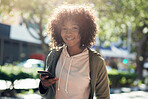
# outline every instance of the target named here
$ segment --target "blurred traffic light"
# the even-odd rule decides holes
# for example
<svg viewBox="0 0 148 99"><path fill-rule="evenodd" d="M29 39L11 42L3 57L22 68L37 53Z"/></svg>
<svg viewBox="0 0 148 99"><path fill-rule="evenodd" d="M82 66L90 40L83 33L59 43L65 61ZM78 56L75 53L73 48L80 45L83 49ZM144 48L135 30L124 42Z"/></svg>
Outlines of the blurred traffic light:
<svg viewBox="0 0 148 99"><path fill-rule="evenodd" d="M128 60L127 62L127 59L123 59L122 63L123 62L125 64L127 64Z"/></svg>

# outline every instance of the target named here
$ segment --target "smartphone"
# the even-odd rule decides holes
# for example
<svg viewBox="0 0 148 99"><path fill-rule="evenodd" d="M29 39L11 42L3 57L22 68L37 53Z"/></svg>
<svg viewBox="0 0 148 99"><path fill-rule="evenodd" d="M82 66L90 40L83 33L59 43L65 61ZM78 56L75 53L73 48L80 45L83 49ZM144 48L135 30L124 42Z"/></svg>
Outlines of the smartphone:
<svg viewBox="0 0 148 99"><path fill-rule="evenodd" d="M56 77L48 71L38 71L39 74L41 74L41 77L46 76L47 76L49 77L45 79L52 79Z"/></svg>

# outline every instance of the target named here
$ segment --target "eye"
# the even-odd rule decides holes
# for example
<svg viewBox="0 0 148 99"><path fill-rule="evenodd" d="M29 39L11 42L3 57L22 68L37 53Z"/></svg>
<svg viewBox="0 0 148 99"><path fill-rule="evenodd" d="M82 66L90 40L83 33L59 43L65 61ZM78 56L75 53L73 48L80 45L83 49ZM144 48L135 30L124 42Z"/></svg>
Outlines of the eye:
<svg viewBox="0 0 148 99"><path fill-rule="evenodd" d="M79 27L75 26L72 27L72 32L78 32L79 31Z"/></svg>
<svg viewBox="0 0 148 99"><path fill-rule="evenodd" d="M78 29L78 27L74 27L71 29Z"/></svg>
<svg viewBox="0 0 148 99"><path fill-rule="evenodd" d="M66 27L62 27L62 30L67 30L67 28Z"/></svg>

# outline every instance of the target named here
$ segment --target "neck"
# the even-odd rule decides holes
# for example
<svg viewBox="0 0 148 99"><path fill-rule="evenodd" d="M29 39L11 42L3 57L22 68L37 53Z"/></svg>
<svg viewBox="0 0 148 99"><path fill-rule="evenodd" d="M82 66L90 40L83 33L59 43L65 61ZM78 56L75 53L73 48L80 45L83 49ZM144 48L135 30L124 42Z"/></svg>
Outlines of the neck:
<svg viewBox="0 0 148 99"><path fill-rule="evenodd" d="M75 48L67 47L67 50L70 56L76 55L80 53L85 49L83 48L84 49L79 48Z"/></svg>

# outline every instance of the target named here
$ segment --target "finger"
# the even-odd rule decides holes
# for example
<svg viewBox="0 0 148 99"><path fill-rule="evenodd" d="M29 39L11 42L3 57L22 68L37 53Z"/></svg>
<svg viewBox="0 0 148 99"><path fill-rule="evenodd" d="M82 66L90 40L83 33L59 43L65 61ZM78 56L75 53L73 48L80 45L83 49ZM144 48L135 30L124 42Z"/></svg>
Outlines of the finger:
<svg viewBox="0 0 148 99"><path fill-rule="evenodd" d="M41 80L42 85L48 88L50 86L55 83L58 79L57 77L56 77L52 79L44 79L47 77L43 77Z"/></svg>
<svg viewBox="0 0 148 99"><path fill-rule="evenodd" d="M54 83L58 80L56 79L49 79L48 82L53 83Z"/></svg>
<svg viewBox="0 0 148 99"><path fill-rule="evenodd" d="M52 79L46 79L44 78L40 81L44 83L44 84L48 84L54 82L54 80Z"/></svg>
<svg viewBox="0 0 148 99"><path fill-rule="evenodd" d="M59 79L56 77L52 79L55 81L57 81Z"/></svg>
<svg viewBox="0 0 148 99"><path fill-rule="evenodd" d="M42 85L47 88L52 84L51 82L43 81L41 81Z"/></svg>
<svg viewBox="0 0 148 99"><path fill-rule="evenodd" d="M49 82L45 81L47 82L42 82L42 85L47 88L56 82L56 81Z"/></svg>
<svg viewBox="0 0 148 99"><path fill-rule="evenodd" d="M58 80L48 79L50 80L46 80L45 83L48 84L52 84L56 82Z"/></svg>
<svg viewBox="0 0 148 99"><path fill-rule="evenodd" d="M49 83L51 85L55 83L57 81L53 81Z"/></svg>
<svg viewBox="0 0 148 99"><path fill-rule="evenodd" d="M41 80L48 80L45 78L48 78L48 76L41 76Z"/></svg>
<svg viewBox="0 0 148 99"><path fill-rule="evenodd" d="M40 73L39 77L40 75L40 80L42 78Z"/></svg>

